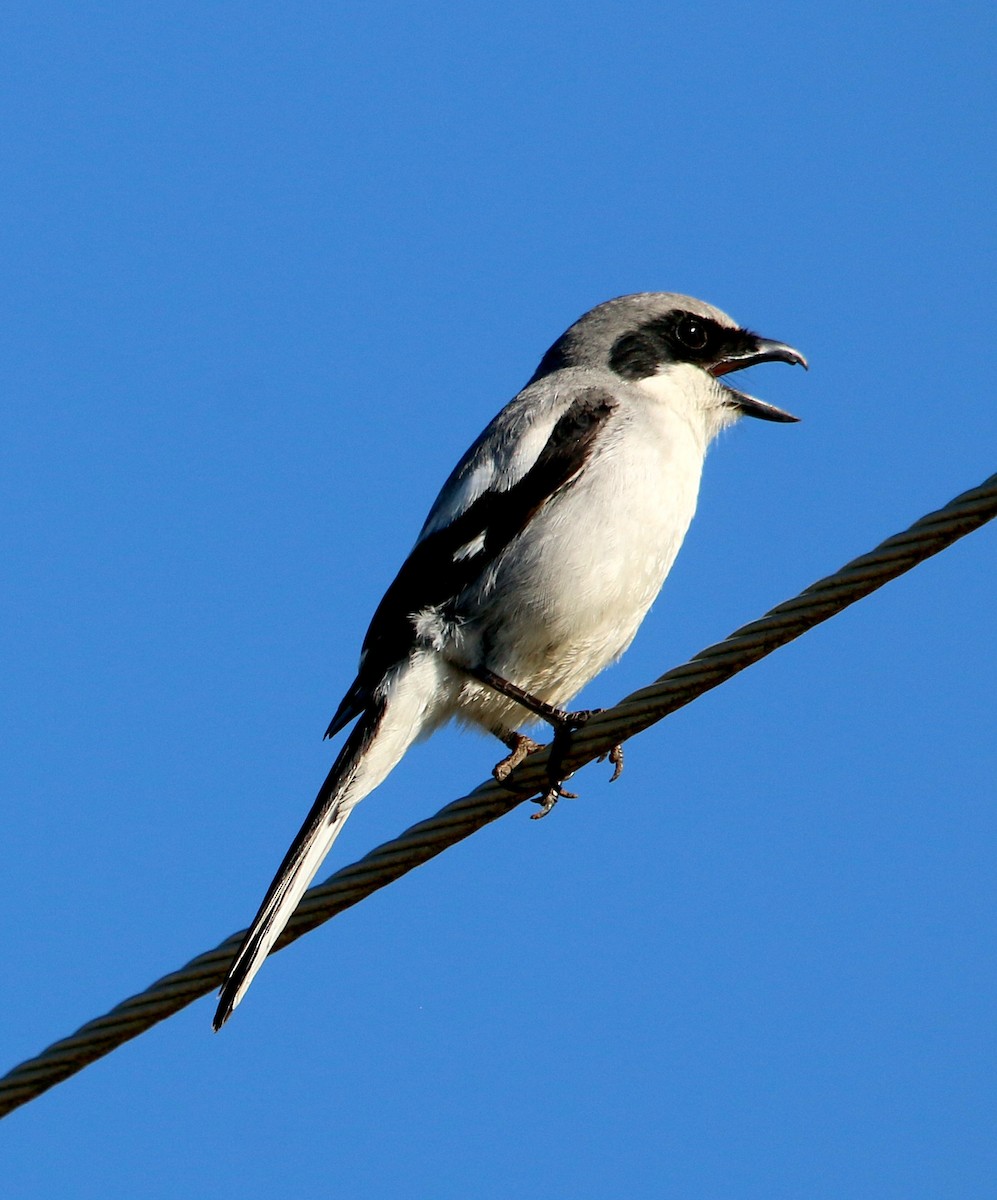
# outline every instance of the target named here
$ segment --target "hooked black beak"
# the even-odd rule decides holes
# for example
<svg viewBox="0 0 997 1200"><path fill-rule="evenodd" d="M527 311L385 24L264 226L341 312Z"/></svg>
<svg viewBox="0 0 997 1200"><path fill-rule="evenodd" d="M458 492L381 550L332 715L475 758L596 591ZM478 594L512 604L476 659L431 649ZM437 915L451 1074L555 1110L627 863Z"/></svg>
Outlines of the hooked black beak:
<svg viewBox="0 0 997 1200"><path fill-rule="evenodd" d="M716 378L761 363L777 361L809 368L805 355L787 344L756 337L752 335L744 342L706 369ZM746 415L777 422L795 422L800 419L777 407L723 384L722 388L728 395L730 404Z"/></svg>

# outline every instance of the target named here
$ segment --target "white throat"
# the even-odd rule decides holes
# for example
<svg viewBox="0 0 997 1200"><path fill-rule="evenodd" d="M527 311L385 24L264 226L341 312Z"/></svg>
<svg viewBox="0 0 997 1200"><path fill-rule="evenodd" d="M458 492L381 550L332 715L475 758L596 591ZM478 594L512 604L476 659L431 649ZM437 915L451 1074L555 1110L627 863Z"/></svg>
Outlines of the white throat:
<svg viewBox="0 0 997 1200"><path fill-rule="evenodd" d="M721 385L705 371L691 364L675 363L662 365L656 374L639 381L636 386L656 403L665 406L688 423L704 452L711 441L725 428L737 421L740 415L736 409L724 402L724 391Z"/></svg>

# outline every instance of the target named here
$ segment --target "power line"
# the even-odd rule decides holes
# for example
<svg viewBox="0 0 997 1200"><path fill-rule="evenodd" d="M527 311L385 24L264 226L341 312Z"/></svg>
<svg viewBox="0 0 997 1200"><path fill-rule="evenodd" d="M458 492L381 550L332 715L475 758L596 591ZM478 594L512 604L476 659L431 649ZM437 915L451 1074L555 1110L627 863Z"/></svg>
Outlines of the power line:
<svg viewBox="0 0 997 1200"><path fill-rule="evenodd" d="M797 637L997 516L997 474L921 520L731 635L589 721L575 736L566 765L574 771ZM309 890L274 948L279 949L506 813L546 788L546 751L531 756L512 776L515 793L491 780ZM240 931L205 953L18 1066L0 1080L0 1118L197 999L219 987L244 933Z"/></svg>

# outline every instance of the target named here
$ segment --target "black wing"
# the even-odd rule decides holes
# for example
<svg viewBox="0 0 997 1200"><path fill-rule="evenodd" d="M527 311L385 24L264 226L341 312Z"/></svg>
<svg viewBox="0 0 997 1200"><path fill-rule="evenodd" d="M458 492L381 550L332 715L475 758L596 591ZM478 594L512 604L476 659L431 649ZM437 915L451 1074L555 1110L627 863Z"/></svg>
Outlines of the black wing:
<svg viewBox="0 0 997 1200"><path fill-rule="evenodd" d="M416 544L378 606L364 640L359 673L324 735L330 738L366 708L383 673L409 653L414 640L413 615L456 599L526 526L541 507L576 478L591 455L598 433L618 404L609 391L599 388L583 389L555 424L548 441L532 466L510 489L485 492L445 527L432 532Z"/></svg>

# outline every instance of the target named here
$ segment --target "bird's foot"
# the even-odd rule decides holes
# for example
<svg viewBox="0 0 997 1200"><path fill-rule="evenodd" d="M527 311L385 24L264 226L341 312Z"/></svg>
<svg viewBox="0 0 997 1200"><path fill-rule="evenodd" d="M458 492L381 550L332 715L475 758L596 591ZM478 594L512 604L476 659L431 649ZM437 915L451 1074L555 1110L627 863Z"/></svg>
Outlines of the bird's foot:
<svg viewBox="0 0 997 1200"><path fill-rule="evenodd" d="M560 798L577 798L577 794L564 789L563 784L566 777L563 772L564 760L571 747L574 732L579 729L600 709L571 712L561 712L551 719L554 730L547 767L548 789L540 802L541 807L538 812L531 814L531 819L540 819L549 813Z"/></svg>
<svg viewBox="0 0 997 1200"><path fill-rule="evenodd" d="M616 744L612 749L605 754L599 756L597 761L602 762L608 759L610 763L614 767L614 771L610 779L610 783L617 781L623 772L624 762L624 752L622 744Z"/></svg>
<svg viewBox="0 0 997 1200"><path fill-rule="evenodd" d="M540 744L524 734L518 732L514 732L502 739L511 751L509 755L496 764L492 772L493 776L497 782L504 783L511 773L524 761L526 757L540 748Z"/></svg>

